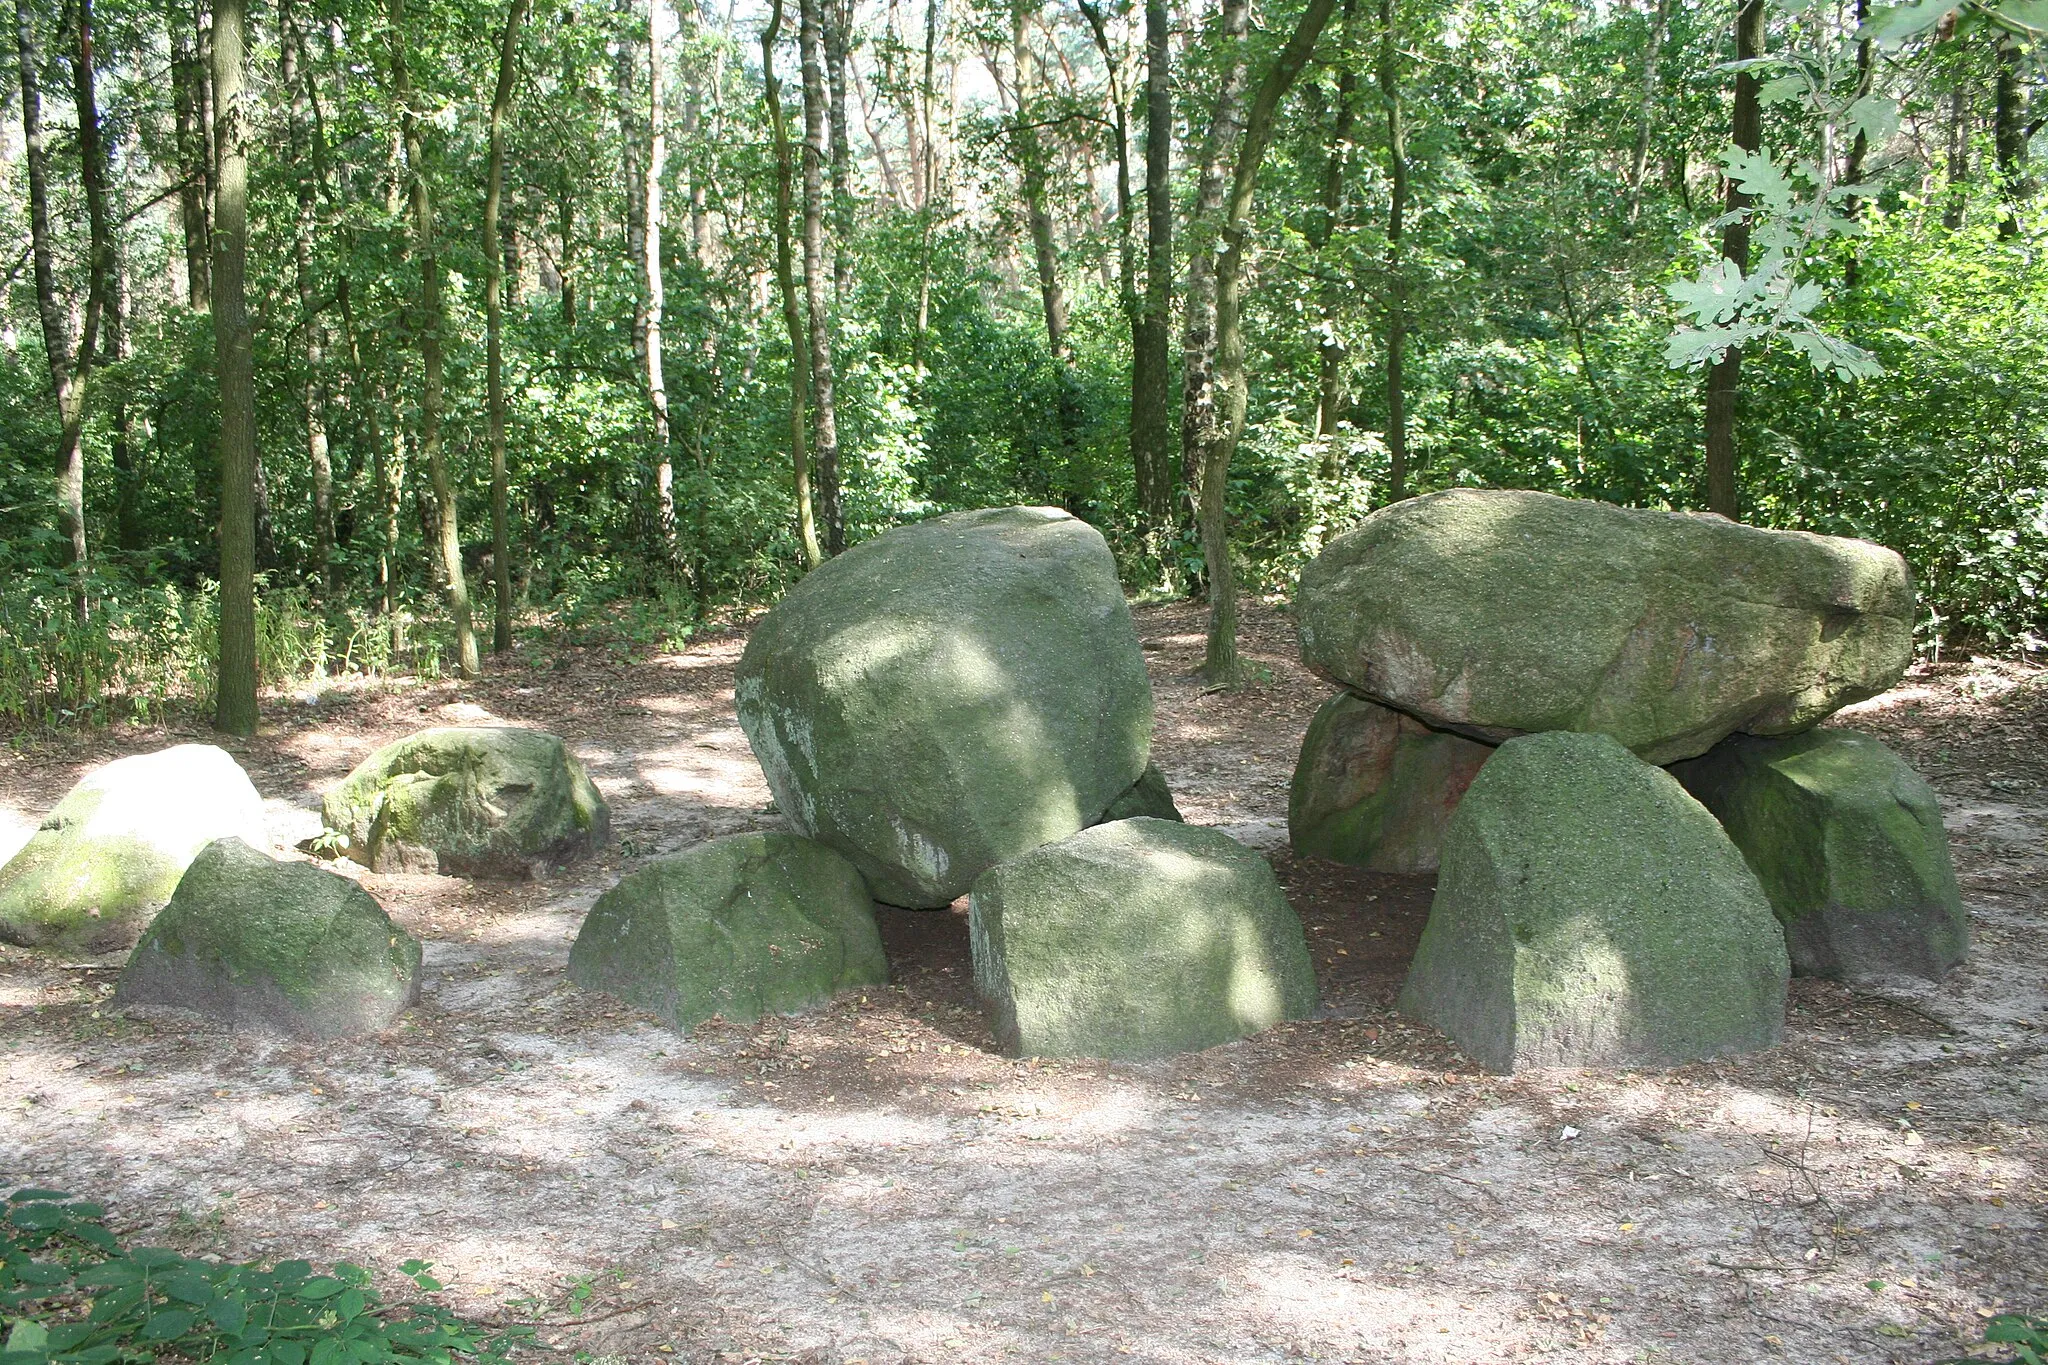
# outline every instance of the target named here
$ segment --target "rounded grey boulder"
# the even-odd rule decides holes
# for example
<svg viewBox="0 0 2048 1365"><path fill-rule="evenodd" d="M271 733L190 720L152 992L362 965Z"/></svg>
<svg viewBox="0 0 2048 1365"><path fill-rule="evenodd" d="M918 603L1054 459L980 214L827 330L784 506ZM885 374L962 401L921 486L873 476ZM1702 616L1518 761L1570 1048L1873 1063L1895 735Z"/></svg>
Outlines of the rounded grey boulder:
<svg viewBox="0 0 2048 1365"><path fill-rule="evenodd" d="M1632 509L1532 492L1456 489L1393 504L1337 538L1302 571L1296 609L1304 662L1322 677L1429 722L1494 742L1532 731L1571 730L1609 734L1652 764L1693 757L1736 730L1773 735L1803 731L1843 705L1876 695L1897 681L1909 661L1916 600L1906 565L1896 553L1864 541L1750 527L1717 517Z"/></svg>
<svg viewBox="0 0 2048 1365"><path fill-rule="evenodd" d="M1302 927L1265 858L1218 831L1147 816L1102 824L998 865L975 882L970 905L970 937L977 990L988 1006L998 1043L1011 1055L1143 1058L1200 1050L1313 1014L1319 1002Z"/></svg>
<svg viewBox="0 0 2048 1365"><path fill-rule="evenodd" d="M1294 850L1388 873L1416 873L1436 870L1443 835L1462 796L1494 750L1457 733L1432 729L1412 717L1349 693L1341 693L1320 707L1304 738L1290 788L1288 816L1290 842Z"/></svg>
<svg viewBox="0 0 2048 1365"><path fill-rule="evenodd" d="M166 908L152 922L119 978L115 997L120 1004L185 1009L249 1030L328 1039L381 1030L419 997L420 944L392 922L372 896L352 880L308 863L279 861L233 837L212 843L192 862Z"/></svg>
<svg viewBox="0 0 2048 1365"><path fill-rule="evenodd" d="M737 714L781 810L795 828L851 858L878 900L911 907L945 906L995 863L1076 832L1096 819L1146 771L1153 706L1145 664L1109 549L1095 529L1057 509L1014 507L959 513L891 530L814 569L756 624L737 670Z"/></svg>
<svg viewBox="0 0 2048 1365"><path fill-rule="evenodd" d="M1771 1046L1781 1038L1789 969L1783 938L1758 879L1713 817L1666 772L1638 761L1607 735L1555 732L1510 740L1498 749L1468 789L1446 833L1436 898L1398 1005L1404 1012L1440 1028L1480 1064L1503 1073L1530 1066L1666 1065Z"/></svg>

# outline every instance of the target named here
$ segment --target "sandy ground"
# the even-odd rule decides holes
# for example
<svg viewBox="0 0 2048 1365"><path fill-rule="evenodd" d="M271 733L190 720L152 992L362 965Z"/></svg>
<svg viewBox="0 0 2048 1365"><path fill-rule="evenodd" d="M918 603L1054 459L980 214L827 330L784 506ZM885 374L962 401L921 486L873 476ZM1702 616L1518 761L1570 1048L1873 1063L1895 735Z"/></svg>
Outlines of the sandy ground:
<svg viewBox="0 0 2048 1365"><path fill-rule="evenodd" d="M997 1057L969 992L964 923L955 912L883 913L897 983L808 1016L679 1035L564 981L567 948L590 901L641 859L777 820L730 708L735 633L641 664L592 649L524 660L473 684L329 692L316 705L280 698L262 735L231 747L267 798L278 852L317 831L317 794L375 747L427 723L535 723L571 739L612 804L619 842L603 857L529 884L356 874L427 947L424 1004L384 1036L319 1047L116 1013L109 970L0 954L0 1175L103 1199L133 1236L217 1256L436 1262L451 1306L492 1320L529 1322L566 1358L713 1361L1442 1361L1923 1362L1954 1353L2001 1307L2048 1311L2048 1164L2041 1107L2048 1090L2048 678L1999 664L1925 669L1854 717L1902 747L1944 794L1976 939L1972 960L1939 986L1795 983L1786 1044L1763 1055L1661 1073L1478 1075L1439 1035L1401 1023L1388 1008L1427 911L1429 879L1379 877L1286 853L1283 812L1296 743L1325 689L1298 669L1285 620L1258 609L1246 624L1261 683L1236 696L1201 692L1197 611L1174 605L1139 612L1159 702L1158 757L1188 815L1268 848L1311 934L1328 1017L1154 1065L1036 1064ZM205 735L175 728L20 741L0 762L0 855L85 769L108 758Z"/></svg>

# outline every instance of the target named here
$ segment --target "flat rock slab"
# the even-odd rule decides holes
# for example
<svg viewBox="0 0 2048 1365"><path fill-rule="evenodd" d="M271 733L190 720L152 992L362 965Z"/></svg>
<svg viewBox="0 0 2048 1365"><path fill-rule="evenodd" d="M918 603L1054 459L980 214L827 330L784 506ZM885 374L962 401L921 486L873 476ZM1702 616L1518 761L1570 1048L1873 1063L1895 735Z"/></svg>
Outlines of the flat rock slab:
<svg viewBox="0 0 2048 1365"><path fill-rule="evenodd" d="M825 1003L842 990L887 982L888 973L871 900L859 873L847 859L812 839L778 832L753 832L714 839L635 871L598 899L584 921L570 953L570 980L653 1012L683 1033L716 1014L734 1023L798 1012Z"/></svg>
<svg viewBox="0 0 2048 1365"><path fill-rule="evenodd" d="M1673 774L1719 819L1758 876L1784 929L1794 971L1849 980L1904 975L1938 979L1967 956L1968 928L1938 798L1905 761L1874 737L1849 729L1828 728L1778 740L1732 736L1700 758L1673 766Z"/></svg>
<svg viewBox="0 0 2048 1365"><path fill-rule="evenodd" d="M262 800L241 767L224 751L211 745L182 745L157 752L116 760L88 774L56 805L23 847L0 870L0 940L68 956L94 956L131 947L152 915L167 904L191 860L216 839L234 836L259 847L267 843Z"/></svg>
<svg viewBox="0 0 2048 1365"><path fill-rule="evenodd" d="M1784 735L1808 728L1841 706L1876 695L1898 681L1910 659L1915 598L1908 570L1898 554L1865 541L1753 528L1717 517L1631 509L1531 492L1459 489L1394 503L1334 540L1302 573L1296 608L1304 661L1317 675L1437 725L1496 742L1523 733L1568 729L1609 734L1650 763L1666 763L1698 755L1733 731Z"/></svg>
<svg viewBox="0 0 2048 1365"><path fill-rule="evenodd" d="M1146 1058L1200 1050L1313 1014L1319 1003L1303 930L1265 858L1217 831L1144 816L1103 824L998 865L975 882L969 907L975 983L990 1012L995 1035L1006 1053L1028 1056Z"/></svg>
<svg viewBox="0 0 2048 1365"><path fill-rule="evenodd" d="M1607 736L1558 732L1510 740L1483 767L1450 823L1429 920L1398 1004L1402 1011L1441 1029L1481 1065L1503 1073L1533 1066L1659 1066L1771 1046L1782 1037L1789 967L1782 934L1756 877L1714 817L1665 772L1643 763Z"/></svg>
<svg viewBox="0 0 2048 1365"><path fill-rule="evenodd" d="M478 877L523 878L536 862L563 864L601 847L609 839L610 810L576 757L556 735L519 727L442 727L419 732L376 751L323 797L323 820L356 862L379 872L419 872Z"/></svg>
<svg viewBox="0 0 2048 1365"><path fill-rule="evenodd" d="M737 714L782 812L795 827L852 859L878 900L914 908L951 903L991 865L1089 826L1144 774L1151 744L1152 699L1143 656L1107 544L1093 528L1056 509L1013 507L953 514L888 531L813 570L755 625L737 672Z"/></svg>
<svg viewBox="0 0 2048 1365"><path fill-rule="evenodd" d="M372 896L354 881L308 863L281 861L232 838L214 842L192 861L170 902L151 924L119 977L115 998L123 1005L167 1007L197 1013L245 1030L327 1039L379 1031L419 998L420 944L392 922Z"/></svg>
<svg viewBox="0 0 2048 1365"><path fill-rule="evenodd" d="M1288 814L1290 842L1296 851L1392 874L1436 871L1443 834L1465 792L1493 751L1492 747L1453 732L1434 730L1408 715L1346 692L1331 699L1318 711L1305 736L1290 787Z"/></svg>

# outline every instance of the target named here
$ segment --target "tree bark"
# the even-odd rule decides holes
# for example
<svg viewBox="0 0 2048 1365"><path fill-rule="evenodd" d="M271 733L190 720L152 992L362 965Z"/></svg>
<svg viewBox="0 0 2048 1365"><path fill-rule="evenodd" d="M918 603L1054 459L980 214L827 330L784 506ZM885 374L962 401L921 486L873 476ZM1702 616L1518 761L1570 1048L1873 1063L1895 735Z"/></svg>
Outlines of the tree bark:
<svg viewBox="0 0 2048 1365"><path fill-rule="evenodd" d="M458 673L465 678L477 677L481 667L461 553L456 500L443 449L445 386L442 333L445 326L433 201L426 162L424 135L407 66L405 0L389 0L394 88L399 101L401 134L405 147L416 254L420 275L420 323L417 337L423 372L419 443L427 462L434 499L440 573L447 593L456 634Z"/></svg>
<svg viewBox="0 0 2048 1365"><path fill-rule="evenodd" d="M1345 215L1349 152L1356 116L1356 70L1350 58L1355 46L1356 0L1343 0L1338 81L1317 214L1311 221L1308 243L1318 252L1325 250ZM1321 290L1322 332L1318 347L1319 364L1316 433L1324 444L1326 473L1335 476L1335 434L1345 401L1342 378L1345 349L1336 337L1337 323L1346 301L1337 287L1326 286Z"/></svg>
<svg viewBox="0 0 2048 1365"><path fill-rule="evenodd" d="M851 279L854 214L850 179L852 173L847 108L847 75L853 18L851 0L821 0L822 37L827 75L831 198L831 238L833 253L833 297L835 309L843 308Z"/></svg>
<svg viewBox="0 0 2048 1365"><path fill-rule="evenodd" d="M1384 309L1384 370L1387 417L1385 438L1389 454L1387 502L1397 502L1405 498L1408 473L1405 409L1405 353L1408 328L1406 264L1404 235L1409 182L1405 119L1401 101L1395 0L1379 0L1381 34L1376 74L1385 112L1389 187L1389 202L1385 257L1386 277Z"/></svg>
<svg viewBox="0 0 2048 1365"><path fill-rule="evenodd" d="M1133 344L1131 440L1140 506L1151 556L1162 557L1174 522L1175 486L1171 419L1170 321L1173 283L1172 192L1173 127L1170 61L1170 26L1167 0L1145 0L1146 53L1145 124L1146 273L1141 326Z"/></svg>
<svg viewBox="0 0 2048 1365"><path fill-rule="evenodd" d="M2026 177L2027 144L2026 101L2021 82L2022 47L2012 34L2001 32L1997 35L1993 130L1994 157L2006 210L1997 230L2001 240L2015 237L2019 231L2018 208L2032 193Z"/></svg>
<svg viewBox="0 0 2048 1365"><path fill-rule="evenodd" d="M790 222L793 196L793 156L781 102L780 82L775 69L775 54L783 18L783 0L771 0L771 15L761 38L765 95L775 153L776 176L775 231L777 284L790 351L790 414L793 490L801 549L806 570L816 568L823 560L812 507L806 427L810 385L809 347L795 286Z"/></svg>
<svg viewBox="0 0 2048 1365"><path fill-rule="evenodd" d="M299 395L312 485L316 568L324 589L331 592L337 587L333 565L334 539L333 473L325 415L324 341L311 256L317 193L316 176L310 172L321 159L309 148L308 101L298 64L303 50L290 0L282 0L278 10L280 81L288 99L288 142L298 182L293 241L294 275L304 337L303 364Z"/></svg>
<svg viewBox="0 0 2048 1365"><path fill-rule="evenodd" d="M1033 80L1029 73L1030 59L1026 41L1027 0L1012 5L1012 61L1015 90L1015 119L1011 144L1019 167L1023 204L1033 245L1034 257L1049 350L1055 361L1063 365L1067 357L1067 307L1058 272L1058 248L1046 193L1046 169L1042 144L1033 123L1036 109L1031 95Z"/></svg>
<svg viewBox="0 0 2048 1365"><path fill-rule="evenodd" d="M1661 63L1662 47L1668 32L1670 0L1653 0L1654 7L1650 12L1650 24L1643 64L1642 93L1639 109L1636 141L1630 167L1627 218L1631 226L1638 220L1661 83Z"/></svg>
<svg viewBox="0 0 2048 1365"><path fill-rule="evenodd" d="M258 719L254 596L256 445L252 327L245 299L249 120L243 80L247 0L214 0L211 51L216 125L213 141L219 152L213 217L212 310L220 400L219 460L222 480L220 545L221 557L215 726L222 731L244 735L253 733Z"/></svg>
<svg viewBox="0 0 2048 1365"><path fill-rule="evenodd" d="M206 137L199 125L200 85L195 32L189 36L180 21L181 5L168 6L164 15L171 53L175 139L179 184L178 197L186 267L188 307L201 312L210 306L210 244L209 240L210 172L205 153Z"/></svg>
<svg viewBox="0 0 2048 1365"><path fill-rule="evenodd" d="M1226 206L1216 271L1217 386L1223 415L1214 440L1202 450L1200 529L1209 588L1209 617L1203 674L1212 686L1236 687L1242 679L1236 647L1237 601L1235 577L1229 554L1226 494L1229 469L1245 423L1248 396L1241 315L1240 283L1256 180L1275 128L1281 101L1306 64L1337 0L1310 0L1296 27L1264 76L1246 120Z"/></svg>
<svg viewBox="0 0 2048 1365"><path fill-rule="evenodd" d="M1710 368L1706 387L1704 424L1708 508L1733 520L1740 515L1737 481L1737 405L1742 357L1741 348L1731 346L1722 359ZM1731 141L1751 153L1761 149L1760 82L1750 69L1737 72L1731 123ZM1736 19L1737 60L1748 60L1763 56L1767 13L1765 0L1741 0ZM1746 219L1737 219L1723 229L1722 254L1746 272L1750 262L1750 229ZM1725 205L1730 214L1749 206L1751 200L1731 179L1726 186Z"/></svg>
<svg viewBox="0 0 2048 1365"><path fill-rule="evenodd" d="M913 372L921 383L925 374L925 350L929 321L935 203L939 181L939 158L934 126L935 70L939 31L940 0L925 0L925 26L921 110L923 157L919 196L920 236L918 300L912 350Z"/></svg>
<svg viewBox="0 0 2048 1365"><path fill-rule="evenodd" d="M1205 462L1203 454L1219 438L1221 417L1216 390L1216 247L1221 229L1220 217L1229 173L1228 157L1241 138L1249 19L1249 0L1221 0L1216 25L1225 56L1213 114L1201 149L1195 203L1190 215L1184 309L1181 453L1184 480L1199 509L1203 498L1201 483Z"/></svg>
<svg viewBox="0 0 2048 1365"><path fill-rule="evenodd" d="M652 416L658 528L664 561L672 566L679 561L670 437L669 407L665 384L662 330L665 306L662 246L664 223L663 186L667 155L664 76L660 39L661 0L648 0L647 29L647 57L649 70L646 161L644 166L641 256L636 262L643 301L641 353L645 386Z"/></svg>
<svg viewBox="0 0 2048 1365"><path fill-rule="evenodd" d="M835 556L844 549L833 358L831 349L832 323L826 298L826 263L824 259L825 168L827 163L826 98L821 11L830 0L799 0L799 35L804 95L805 135L802 153L803 213L803 264L809 335L812 409L812 449L815 459L819 511L824 524L826 554Z"/></svg>
<svg viewBox="0 0 2048 1365"><path fill-rule="evenodd" d="M525 16L528 0L510 0L499 52L499 63L489 123L489 160L482 226L486 281L486 350L488 430L492 462L491 508L494 590L493 653L506 654L513 648L509 560L509 482L506 452L502 342L504 277L507 256L500 243L500 217L503 194L505 125L509 117L515 75L519 32Z"/></svg>

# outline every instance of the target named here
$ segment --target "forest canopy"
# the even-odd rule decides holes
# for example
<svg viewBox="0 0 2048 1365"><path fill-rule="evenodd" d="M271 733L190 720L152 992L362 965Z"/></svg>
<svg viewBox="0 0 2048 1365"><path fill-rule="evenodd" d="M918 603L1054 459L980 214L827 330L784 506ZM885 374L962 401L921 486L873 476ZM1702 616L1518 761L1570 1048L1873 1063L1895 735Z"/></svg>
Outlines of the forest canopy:
<svg viewBox="0 0 2048 1365"><path fill-rule="evenodd" d="M1388 500L1452 486L1527 488L1879 540L1907 556L1921 591L1921 649L2048 649L2048 217L2031 168L2042 154L2045 8L2035 0L1970 3L1374 0L773 0L679 6L672 0L14 0L0 130L5 316L0 323L0 718L13 725L137 715L217 696L230 729L253 723L255 671L279 686L346 670L470 671L525 630L672 645L717 612L771 600L820 559L904 520L1016 501L1064 506L1108 536L1131 592L1202 593L1212 604L1211 673L1231 681L1234 588L1281 592L1329 537Z"/></svg>

